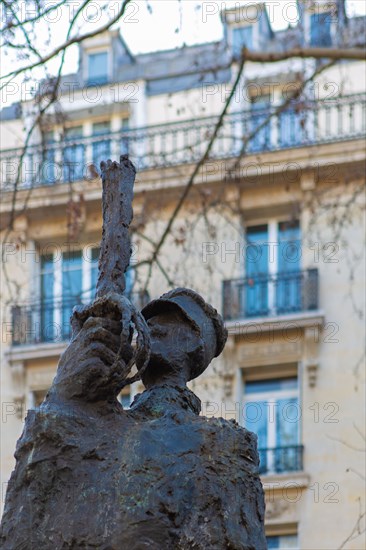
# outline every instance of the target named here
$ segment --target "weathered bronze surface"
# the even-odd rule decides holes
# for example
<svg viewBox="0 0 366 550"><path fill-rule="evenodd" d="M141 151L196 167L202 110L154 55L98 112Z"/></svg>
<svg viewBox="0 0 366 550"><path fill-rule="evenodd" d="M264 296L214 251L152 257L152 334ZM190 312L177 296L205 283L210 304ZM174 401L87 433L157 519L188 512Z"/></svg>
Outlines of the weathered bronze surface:
<svg viewBox="0 0 366 550"><path fill-rule="evenodd" d="M132 215L131 209L133 177L125 195L121 183L132 174L132 164L123 157L120 165L109 161L104 167L104 190L111 179L118 184L108 201L121 197L121 211L104 204L104 223L97 296L92 305L74 311L72 319L73 333L72 340L60 360L56 376L44 402L39 408L28 412L23 433L17 444L15 469L9 483L0 535L0 545L3 550L93 549L112 550L219 549L266 550L263 526L264 496L258 473L258 456L255 436L233 421L199 416L202 402L186 387L186 382L200 375L223 349L227 336L221 317L194 290L177 288L151 303L139 314L121 293L124 289L123 274L128 265L128 228ZM116 397L127 382L133 360L147 389L136 397L130 409L124 411ZM131 345L133 324L139 334L136 352ZM123 227L109 227L118 218ZM119 244L118 254L114 255L113 241Z"/></svg>

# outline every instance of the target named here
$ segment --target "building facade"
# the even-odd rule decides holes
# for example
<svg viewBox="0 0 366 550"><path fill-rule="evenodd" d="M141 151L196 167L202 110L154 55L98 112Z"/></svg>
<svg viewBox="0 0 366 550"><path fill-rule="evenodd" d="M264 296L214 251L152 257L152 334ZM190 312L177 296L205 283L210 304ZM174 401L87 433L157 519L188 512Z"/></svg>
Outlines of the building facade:
<svg viewBox="0 0 366 550"><path fill-rule="evenodd" d="M262 479L266 495L266 529L269 547L309 550L361 549L365 504L361 481L364 470L364 373L363 369L364 207L365 62L341 61L322 67L327 61L297 58L275 63L247 63L215 139L214 131L238 73L241 47L256 51L280 51L296 44L337 48L343 35L356 42L366 18L344 19L320 2L303 7L300 23L286 31L273 32L264 5L258 4L221 13L225 36L221 42L134 56L116 30L81 43L79 72L61 77L56 100L34 127L25 150L24 145L40 109L35 99L1 111L2 241L1 458L2 505L26 411L40 404L52 381L59 358L70 336L69 319L73 305L93 300L101 235L101 203L100 160L128 154L138 169L135 187L132 259L127 278L127 293L139 307L174 286L188 286L197 290L222 313L230 335L224 353L191 386L202 401L202 414L232 418L257 434ZM190 179L193 183L149 276L148 261ZM126 407L142 387L138 382L119 398ZM212 140L210 154L191 177Z"/></svg>

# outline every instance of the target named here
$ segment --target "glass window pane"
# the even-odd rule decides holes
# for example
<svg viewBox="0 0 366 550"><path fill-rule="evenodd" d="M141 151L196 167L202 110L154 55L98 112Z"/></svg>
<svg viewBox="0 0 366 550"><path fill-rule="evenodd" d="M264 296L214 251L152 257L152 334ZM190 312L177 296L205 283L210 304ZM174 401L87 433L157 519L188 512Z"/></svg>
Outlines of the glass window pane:
<svg viewBox="0 0 366 550"><path fill-rule="evenodd" d="M107 82L108 68L108 52L98 52L100 53L89 54L88 59L88 80L93 83L97 84Z"/></svg>
<svg viewBox="0 0 366 550"><path fill-rule="evenodd" d="M70 322L70 317L74 306L81 303L82 289L82 255L81 251L75 251L63 254L62 283L62 337L65 339L69 338L71 333Z"/></svg>
<svg viewBox="0 0 366 550"><path fill-rule="evenodd" d="M98 274L98 264L100 248L95 248L92 250L91 259L92 263L91 270L91 289L92 293L95 291L97 282Z"/></svg>
<svg viewBox="0 0 366 550"><path fill-rule="evenodd" d="M319 46L328 47L332 45L331 32L331 12L326 12L324 13L316 13L311 15L310 24L310 42L312 46Z"/></svg>
<svg viewBox="0 0 366 550"><path fill-rule="evenodd" d="M277 549L281 549L296 550L298 547L298 539L297 535L286 535L282 536L268 536L267 539L268 550Z"/></svg>
<svg viewBox="0 0 366 550"><path fill-rule="evenodd" d="M94 136L98 135L102 135L107 134L110 132L110 122L108 121L104 121L102 122L94 123L93 126L93 134Z"/></svg>
<svg viewBox="0 0 366 550"><path fill-rule="evenodd" d="M297 535L288 535L284 536L280 536L280 548L283 549L287 549L296 550L298 547L298 539Z"/></svg>
<svg viewBox="0 0 366 550"><path fill-rule="evenodd" d="M287 378L269 379L257 381L249 381L245 383L245 393L248 394L258 393L262 393L266 392L271 393L278 391L289 390L297 389L298 385L298 381L296 377L291 377Z"/></svg>
<svg viewBox="0 0 366 550"><path fill-rule="evenodd" d="M278 263L278 272L299 270L300 266L301 252L301 247L300 228L298 220L293 222L281 222L279 225L279 240Z"/></svg>
<svg viewBox="0 0 366 550"><path fill-rule="evenodd" d="M276 310L278 314L300 311L302 308L302 276L300 271L301 267L301 257L302 253L301 248L300 228L298 222L288 223L283 222L279 224L278 268L278 272L276 284Z"/></svg>
<svg viewBox="0 0 366 550"><path fill-rule="evenodd" d="M249 49L253 49L253 30L252 26L243 26L245 27L233 28L233 55L240 57L241 51L244 46Z"/></svg>
<svg viewBox="0 0 366 550"><path fill-rule="evenodd" d="M54 340L55 333L54 316L54 284L55 280L54 271L54 259L52 254L42 256L41 261L41 289L40 333L39 337L41 341L50 341Z"/></svg>
<svg viewBox="0 0 366 550"><path fill-rule="evenodd" d="M130 393L122 393L118 395L118 400L122 405L124 409L129 409L132 401Z"/></svg>
<svg viewBox="0 0 366 550"><path fill-rule="evenodd" d="M245 394L246 398L245 409L245 424L248 429L258 434L258 447L260 458L260 473L279 473L291 471L298 471L302 469L302 448L299 444L299 429L301 414L297 395L298 383L297 378L292 377L249 382L245 382Z"/></svg>
<svg viewBox="0 0 366 550"><path fill-rule="evenodd" d="M279 545L280 543L279 537L275 536L269 536L271 537L267 537L267 540L268 550L277 549L281 547Z"/></svg>
<svg viewBox="0 0 366 550"><path fill-rule="evenodd" d="M81 126L76 126L68 128L65 131L65 140L71 140L75 139L80 138L83 136L83 127Z"/></svg>
<svg viewBox="0 0 366 550"><path fill-rule="evenodd" d="M244 414L245 422L245 426L247 429L256 433L258 437L258 447L260 462L260 473L266 473L268 469L267 456L268 454L266 450L268 446L268 405L266 401L258 401L254 402L249 402L245 404Z"/></svg>
<svg viewBox="0 0 366 550"><path fill-rule="evenodd" d="M133 290L134 280L134 268L131 266L129 266L125 274L126 289L125 290L126 295L130 295Z"/></svg>
<svg viewBox="0 0 366 550"><path fill-rule="evenodd" d="M287 399L281 399L277 401L276 412L276 442L279 447L295 445L298 443L298 430L300 415L298 402L297 398L291 398Z"/></svg>
<svg viewBox="0 0 366 550"><path fill-rule="evenodd" d="M245 270L246 274L245 295L245 305L244 309L246 317L268 315L268 230L266 225L261 226L248 227L246 231Z"/></svg>

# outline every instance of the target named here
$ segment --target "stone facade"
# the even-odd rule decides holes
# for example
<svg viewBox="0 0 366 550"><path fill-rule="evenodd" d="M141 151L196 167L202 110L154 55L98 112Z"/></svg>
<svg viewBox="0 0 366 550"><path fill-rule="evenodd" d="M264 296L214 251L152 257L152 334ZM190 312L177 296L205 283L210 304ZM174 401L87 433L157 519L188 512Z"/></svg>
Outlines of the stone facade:
<svg viewBox="0 0 366 550"><path fill-rule="evenodd" d="M358 550L362 544L355 525L366 507L360 477L364 471L363 452L364 373L363 369L364 225L363 188L366 72L362 61L342 62L324 71L315 79L313 99L300 105L300 115L290 111L287 118L274 117L268 130L237 164L243 120L246 133L262 120L256 114L250 84L257 83L267 111L280 103L289 84L299 83L299 75L310 75L316 62L296 60L274 64L249 64L235 99L213 158L204 164L163 248L161 259L167 278L155 264L148 290L152 299L169 289L168 281L197 290L224 315L230 338L223 353L191 387L202 401L202 414L233 419L262 435L262 480L266 493L266 528L273 547L318 550L343 547L348 550ZM131 157L137 166L134 207L136 229L132 263L148 259L152 242L161 234L204 147L209 130L220 112L238 70L237 62L229 63L233 29L240 26L240 20L227 18L227 43L186 48L181 52L160 52L138 57L134 66L125 58L127 80L120 82L118 101L107 84L100 87L103 100L90 108L83 66L71 79L76 82L73 101L66 92L59 100L69 116L66 126L82 128L85 164L92 160L96 149L96 123L110 124L110 155L117 158L129 135ZM13 452L22 429L25 412L39 403L53 379L59 356L66 346L63 331L42 337L42 257L51 254L55 287L51 299L62 298L62 259L70 249L67 206L71 196L78 206L77 229L73 237L73 249L82 251L79 265L84 300L91 299L92 249L98 247L101 236L100 179L87 177L87 171L69 185L61 180L34 188L7 239L5 267L11 284L2 275L1 452L2 495L14 464ZM5 136L18 136L14 141L2 140L15 148L31 117L32 105L24 104L21 115L12 113L1 125ZM280 257L282 235L300 244L287 288L277 275L289 267ZM122 51L116 34L97 43L85 44L80 57L85 60L89 50ZM2 209L4 227L8 221L12 198L10 182L5 176ZM252 261L257 272L250 271L248 246L267 257L263 263ZM140 266L133 291L142 290L147 267ZM28 192L26 185L16 194L19 212ZM139 382L120 398L125 402L141 389ZM216 63L226 67L216 78L209 69ZM189 70L194 58L200 59L194 79ZM62 127L55 123L52 134L57 144ZM52 323L68 323L53 311ZM269 33L268 44L276 43L276 33ZM55 145L55 162L62 157ZM127 82L135 86L129 89L121 85ZM261 35L255 27L254 40Z"/></svg>

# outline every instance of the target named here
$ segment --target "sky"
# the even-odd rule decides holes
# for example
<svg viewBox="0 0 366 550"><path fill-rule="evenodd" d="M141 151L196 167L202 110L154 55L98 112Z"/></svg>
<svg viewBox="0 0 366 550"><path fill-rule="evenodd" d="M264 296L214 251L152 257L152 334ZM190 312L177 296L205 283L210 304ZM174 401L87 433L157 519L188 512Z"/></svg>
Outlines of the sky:
<svg viewBox="0 0 366 550"><path fill-rule="evenodd" d="M223 31L220 15L221 10L245 5L254 2L247 0L132 0L123 18L117 25L132 53L139 53L167 49L204 42L217 41L222 38ZM37 30L38 46L44 54L64 41L70 18L70 10L64 10L54 22ZM296 0L270 0L265 3L274 30L279 30L297 22L298 14L296 7ZM80 32L83 34L88 30L101 26L104 22L97 7L103 0L95 0L86 15L83 14L83 26ZM73 45L66 53L63 74L76 72L78 65L78 47ZM14 54L4 51L1 55L2 75L25 63L14 60ZM366 0L348 0L346 6L349 15L366 15ZM19 93L8 94L6 89L1 95L2 104L7 105L20 99ZM110 0L108 6L110 17L120 5L121 0ZM55 59L50 64L50 73L56 74L61 60ZM35 71L33 75L35 80L45 77L43 72ZM73 0L74 6L80 5L81 0ZM23 9L27 10L29 5L25 0Z"/></svg>
<svg viewBox="0 0 366 550"><path fill-rule="evenodd" d="M134 4L135 8L131 12L131 18L139 21L139 32L136 33L135 25L128 23L129 17L119 26L132 52L136 53L182 46L183 43L189 44L219 40L222 38L222 24L220 18L220 10L253 3L253 0L242 1L234 0L206 0L202 1L190 0L153 0L150 4L152 8L152 13L148 10L146 2L140 0ZM290 22L295 23L298 18L298 13L296 9L296 0L266 0L267 12L270 17L272 28L276 30L287 28ZM358 15L366 15L366 0L347 0L347 12L349 16Z"/></svg>

